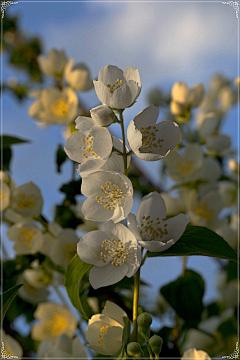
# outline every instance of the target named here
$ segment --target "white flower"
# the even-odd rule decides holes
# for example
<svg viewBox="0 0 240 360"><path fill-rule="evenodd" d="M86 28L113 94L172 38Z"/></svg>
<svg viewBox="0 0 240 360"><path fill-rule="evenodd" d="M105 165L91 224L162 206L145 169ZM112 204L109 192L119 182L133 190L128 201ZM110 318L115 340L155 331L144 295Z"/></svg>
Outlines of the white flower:
<svg viewBox="0 0 240 360"><path fill-rule="evenodd" d="M89 279L90 283L94 289L114 284L120 281L124 276L131 277L134 275L140 265L140 250L138 246L137 241L133 233L128 228L121 224L105 223L103 226L103 230L98 230L87 233L81 238L77 246L77 252L81 260L89 264L95 265L90 269Z"/></svg>
<svg viewBox="0 0 240 360"><path fill-rule="evenodd" d="M10 196L11 194L9 186L3 181L0 180L0 211L2 211L6 209L9 205L10 201Z"/></svg>
<svg viewBox="0 0 240 360"><path fill-rule="evenodd" d="M189 108L199 106L199 105L203 99L205 92L204 87L202 83L196 84L194 85L192 89L189 89L186 83L184 82L177 82L173 85L171 93L171 98L172 100L170 104L171 112L175 115L184 115Z"/></svg>
<svg viewBox="0 0 240 360"><path fill-rule="evenodd" d="M2 341L4 345L4 349L3 348L3 346L1 346L1 350L4 350L5 350L4 353L1 353L2 356L0 357L7 359L13 357L13 358L16 357L21 359L23 355L23 350L20 344L11 336L6 334L2 328L1 330L1 341Z"/></svg>
<svg viewBox="0 0 240 360"><path fill-rule="evenodd" d="M113 303L109 301L107 301L104 309L101 314L99 314L92 316L88 323L87 330L85 335L86 339L89 343L88 346L94 350L98 353L104 355L114 355L121 349L122 343L122 337L124 324L123 317L127 317L127 315L120 307Z"/></svg>
<svg viewBox="0 0 240 360"><path fill-rule="evenodd" d="M203 164L203 154L199 145L197 144L189 144L185 149L184 155L180 155L177 151L174 151L169 154L166 159L166 163L169 174L174 180L185 182L194 181L200 178Z"/></svg>
<svg viewBox="0 0 240 360"><path fill-rule="evenodd" d="M126 218L132 208L133 202L133 189L131 181L123 174L112 171L98 171L82 179L81 193L88 198L83 203L82 209L85 219L101 222L112 220L115 223L119 222Z"/></svg>
<svg viewBox="0 0 240 360"><path fill-rule="evenodd" d="M55 340L59 335L65 334L70 337L73 337L77 324L75 318L72 314L67 308L55 303L48 302L44 302L39 304L33 316L41 321L41 323L33 326L31 334L33 339L41 341L48 338Z"/></svg>
<svg viewBox="0 0 240 360"><path fill-rule="evenodd" d="M39 95L36 101L30 106L29 111L29 115L45 123L64 124L69 124L75 119L78 114L78 100L77 96L73 90L65 87L61 90L54 88L47 88L42 90L38 95Z"/></svg>
<svg viewBox="0 0 240 360"><path fill-rule="evenodd" d="M100 105L96 107L91 109L90 112L92 118L98 125L103 126L109 126L113 123L116 122L117 118L115 114L111 108L109 106L105 105Z"/></svg>
<svg viewBox="0 0 240 360"><path fill-rule="evenodd" d="M127 131L127 136L129 144L132 150L140 159L148 161L154 161L159 160L164 157L172 150L176 147L180 139L180 130L178 125L170 121L161 121L160 123L156 124L157 119L159 114L159 109L153 105L151 105L145 109L137 115L134 119L130 121Z"/></svg>
<svg viewBox="0 0 240 360"><path fill-rule="evenodd" d="M221 197L218 191L210 191L202 196L199 200L198 198L198 194L196 190L192 190L189 196L188 201L188 212L190 219L192 225L204 226L209 228L213 230L220 226L221 222L218 218L218 215L222 209L223 205Z"/></svg>
<svg viewBox="0 0 240 360"><path fill-rule="evenodd" d="M79 338L75 337L74 339L70 339L67 335L64 334L60 336L54 342L50 339L46 339L40 343L39 347L37 352L38 358L65 358L69 359L74 358L88 358L87 351L86 351L84 346L81 342Z"/></svg>
<svg viewBox="0 0 240 360"><path fill-rule="evenodd" d="M42 55L38 55L37 60L40 68L43 73L50 76L61 76L63 72L65 66L67 62L67 57L65 51L66 50L59 50L52 48L49 52L47 56Z"/></svg>
<svg viewBox="0 0 240 360"><path fill-rule="evenodd" d="M85 91L90 90L93 86L92 78L88 67L83 63L77 63L77 64L73 66L74 62L74 58L71 58L68 62L66 66L64 71L64 75L68 83L75 89L79 91Z"/></svg>
<svg viewBox="0 0 240 360"><path fill-rule="evenodd" d="M195 347L184 352L183 357L182 355L181 360L193 359L200 360L211 360L210 356L205 352L200 350L196 350Z"/></svg>
<svg viewBox="0 0 240 360"><path fill-rule="evenodd" d="M114 171L120 173L124 173L124 164L122 155L115 151L112 151L112 152L110 156L107 160L99 169L99 170L110 171ZM122 140L117 138L114 136L112 136L112 143L115 149L119 150L119 151L123 152L123 144ZM94 167L90 167L88 171L81 171L81 166L80 164L77 170L81 176L83 178L96 171ZM127 165L129 168L131 160L131 156L127 156ZM126 145L126 152L130 151L129 150Z"/></svg>
<svg viewBox="0 0 240 360"><path fill-rule="evenodd" d="M48 256L49 256L52 261L57 265L62 267L66 269L68 264L73 257L76 253L77 248L78 238L73 229L64 229L56 238L53 245L50 247Z"/></svg>
<svg viewBox="0 0 240 360"><path fill-rule="evenodd" d="M237 188L235 183L230 181L222 181L218 182L219 191L222 198L224 207L231 207L237 205L237 192L238 194Z"/></svg>
<svg viewBox="0 0 240 360"><path fill-rule="evenodd" d="M136 216L131 213L128 217L128 227L133 232L137 239L139 244L150 251L157 252L161 252L166 250L176 243L176 241L180 238L189 222L188 218L184 214L180 214L167 220L166 219L166 207L163 199L160 194L156 192L153 192L143 197L141 201Z"/></svg>
<svg viewBox="0 0 240 360"><path fill-rule="evenodd" d="M199 168L199 178L205 180L206 180L212 183L220 178L222 174L222 171L221 166L218 160L213 157L206 157L204 158L203 159L202 167L201 171Z"/></svg>
<svg viewBox="0 0 240 360"><path fill-rule="evenodd" d="M25 301L30 303L34 305L38 304L38 303L46 301L47 298L49 294L49 292L46 288L46 286L41 288L38 288L33 286L29 283L28 282L25 277L26 274L25 271L17 278L17 284L21 284L25 285L21 287L18 292L18 296L24 300Z"/></svg>
<svg viewBox="0 0 240 360"><path fill-rule="evenodd" d="M43 201L40 189L31 181L29 182L24 184L19 187L18 187L12 192L11 207L14 212L22 216L27 217L36 217L40 215L42 209Z"/></svg>
<svg viewBox="0 0 240 360"><path fill-rule="evenodd" d="M33 254L37 253L42 247L44 241L43 236L41 230L32 222L29 221L25 222L20 222L13 225L10 228L7 232L7 235L10 240L15 242L14 249L18 255L22 255Z"/></svg>
<svg viewBox="0 0 240 360"><path fill-rule="evenodd" d="M99 72L97 81L93 80L94 85L96 93L100 101L104 104L114 109L124 109L131 106L135 102L138 97L140 93L142 84L138 69L131 66L129 66L123 71L117 67L110 65L105 65Z"/></svg>
<svg viewBox="0 0 240 360"><path fill-rule="evenodd" d="M78 170L81 176L85 176L92 172L96 171L103 166L109 157L111 153L112 149L112 138L110 133L107 129L100 126L95 123L91 118L83 117L78 117L76 120L76 129L79 131L69 137L64 149L69 158L74 161L80 164Z"/></svg>
<svg viewBox="0 0 240 360"><path fill-rule="evenodd" d="M161 197L162 197L165 203L166 209L166 215L169 216L169 215L172 216L177 215L181 212L185 212L184 210L184 206L182 200L179 198L170 196L168 193L161 193Z"/></svg>

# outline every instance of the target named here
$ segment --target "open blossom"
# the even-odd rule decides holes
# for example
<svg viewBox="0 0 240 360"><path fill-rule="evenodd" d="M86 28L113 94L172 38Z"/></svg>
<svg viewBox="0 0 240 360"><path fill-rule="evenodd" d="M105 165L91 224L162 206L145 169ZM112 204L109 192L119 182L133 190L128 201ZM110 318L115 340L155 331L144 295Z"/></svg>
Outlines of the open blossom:
<svg viewBox="0 0 240 360"><path fill-rule="evenodd" d="M84 235L80 240L77 246L77 252L81 260L89 264L95 265L90 269L89 278L90 283L94 289L114 284L122 280L124 276L131 277L134 275L140 265L141 256L137 241L133 233L125 226L121 224L105 223L103 226L103 230L95 230Z"/></svg>
<svg viewBox="0 0 240 360"><path fill-rule="evenodd" d="M124 173L124 166L123 159L122 155L115 151L112 151L111 155L110 156L107 160L98 170L110 171L114 171L120 173ZM112 136L112 143L115 149L119 150L119 151L123 152L123 142L121 139L117 138L114 136ZM89 169L85 171L81 171L82 167L80 164L77 170L77 171L81 176L83 178L96 171L95 167L89 167ZM127 156L127 165L129 168L131 160L131 156ZM129 150L126 145L126 152L130 151Z"/></svg>
<svg viewBox="0 0 240 360"><path fill-rule="evenodd" d="M198 200L198 193L194 188L189 195L188 200L187 208L191 223L193 225L205 226L213 230L221 226L222 221L218 219L218 215L223 208L223 204L222 199L218 191L210 191L205 194Z"/></svg>
<svg viewBox="0 0 240 360"><path fill-rule="evenodd" d="M89 319L87 330L85 335L86 339L89 343L88 346L94 350L98 353L104 355L113 355L117 353L121 348L122 344L122 339L124 323L123 318L128 316L120 307L113 303L109 301L107 301L102 314L97 314L91 317L90 321Z"/></svg>
<svg viewBox="0 0 240 360"><path fill-rule="evenodd" d="M100 126L95 123L93 119L79 116L76 120L76 126L77 132L69 137L66 144L65 149L64 147L66 153L70 159L80 164L78 168L78 171L82 177L87 175L92 172L96 171L104 165L109 157L112 151L112 138L110 133L107 129Z"/></svg>
<svg viewBox="0 0 240 360"><path fill-rule="evenodd" d="M10 196L11 194L9 186L3 181L0 180L0 211L2 211L6 209L9 205L10 201Z"/></svg>
<svg viewBox="0 0 240 360"><path fill-rule="evenodd" d="M68 62L66 66L64 71L64 75L68 83L75 89L79 91L85 91L90 90L93 86L91 75L89 70L87 66L83 63L77 63L76 65L72 65L74 64L74 60L72 57Z"/></svg>
<svg viewBox="0 0 240 360"><path fill-rule="evenodd" d="M18 255L35 254L40 250L42 246L44 241L43 236L41 230L32 222L28 221L26 222L20 222L15 224L11 226L7 233L9 240L13 241L15 242L14 249Z"/></svg>
<svg viewBox="0 0 240 360"><path fill-rule="evenodd" d="M12 193L11 203L11 207L13 211L21 216L26 217L36 217L40 215L42 209L43 201L40 189L31 181L29 182L24 184L16 188Z"/></svg>
<svg viewBox="0 0 240 360"><path fill-rule="evenodd" d="M21 346L18 341L17 341L11 336L5 333L3 329L1 329L1 339L2 343L1 352L2 358L8 359L15 358L19 358L21 359L23 355L23 350Z"/></svg>
<svg viewBox="0 0 240 360"><path fill-rule="evenodd" d="M42 322L33 326L31 334L33 339L41 341L48 338L55 340L59 335L65 334L70 337L73 337L77 324L75 318L71 312L65 307L55 303L48 302L44 302L39 304L33 316Z"/></svg>
<svg viewBox="0 0 240 360"><path fill-rule="evenodd" d="M194 181L200 178L201 173L203 164L203 154L199 145L197 144L189 144L185 149L184 155L179 154L177 151L174 151L169 154L166 159L167 169L168 167L169 174L174 180L186 182L190 181Z"/></svg>
<svg viewBox="0 0 240 360"><path fill-rule="evenodd" d="M160 123L156 124L157 119L159 114L159 109L153 105L151 105L145 109L136 116L129 124L127 131L127 136L129 144L132 150L140 159L148 161L154 161L159 160L164 157L172 150L176 147L180 139L180 131L179 127L176 123L169 121L161 121Z"/></svg>
<svg viewBox="0 0 240 360"><path fill-rule="evenodd" d="M54 76L61 76L63 72L65 66L67 62L67 57L65 51L66 50L59 50L52 48L49 52L47 56L41 55L38 56L37 59L39 65L42 72L47 75Z"/></svg>
<svg viewBox="0 0 240 360"><path fill-rule="evenodd" d="M65 87L61 90L54 88L48 88L44 89L37 93L37 100L30 106L29 111L29 115L39 120L44 123L65 124L69 124L75 119L78 114L78 101L77 96L74 91L70 88Z"/></svg>
<svg viewBox="0 0 240 360"><path fill-rule="evenodd" d="M104 104L114 109L124 109L131 106L135 102L138 97L140 93L142 84L138 69L131 66L129 66L123 71L117 67L111 65L107 65L99 71L98 80L93 80L94 85L96 93L100 101Z"/></svg>
<svg viewBox="0 0 240 360"><path fill-rule="evenodd" d="M189 222L188 218L183 213L171 218L166 219L166 207L163 199L160 194L156 192L153 192L143 197L141 201L136 216L131 213L128 217L128 227L133 232L141 246L152 252L160 252L166 250L176 243L176 241L180 238Z"/></svg>
<svg viewBox="0 0 240 360"><path fill-rule="evenodd" d="M48 256L49 256L52 261L57 265L62 267L66 269L68 264L73 257L76 253L77 248L78 238L73 229L63 229L61 233L57 235L55 241L51 247L50 247Z"/></svg>
<svg viewBox="0 0 240 360"><path fill-rule="evenodd" d="M68 359L75 358L88 358L87 351L86 351L84 346L81 342L79 338L75 337L74 339L69 338L67 335L64 334L60 336L54 342L50 339L46 339L40 343L37 354L39 358L43 358L47 359L52 358L64 358Z"/></svg>
<svg viewBox="0 0 240 360"><path fill-rule="evenodd" d="M189 88L185 82L177 82L173 85L171 93L171 105L170 103L171 112L175 115L184 115L189 108L199 106L199 105L203 99L205 92L204 87L202 83L196 84L194 85L192 89L189 89Z"/></svg>
<svg viewBox="0 0 240 360"><path fill-rule="evenodd" d="M82 179L81 193L88 198L83 203L82 209L85 219L101 222L112 220L115 223L119 222L126 218L132 208L133 202L133 189L131 181L123 174L112 171L98 171Z"/></svg>
<svg viewBox="0 0 240 360"><path fill-rule="evenodd" d="M181 360L193 359L200 360L211 360L210 356L205 352L200 350L196 350L195 348L192 348L184 352L183 357L182 355Z"/></svg>

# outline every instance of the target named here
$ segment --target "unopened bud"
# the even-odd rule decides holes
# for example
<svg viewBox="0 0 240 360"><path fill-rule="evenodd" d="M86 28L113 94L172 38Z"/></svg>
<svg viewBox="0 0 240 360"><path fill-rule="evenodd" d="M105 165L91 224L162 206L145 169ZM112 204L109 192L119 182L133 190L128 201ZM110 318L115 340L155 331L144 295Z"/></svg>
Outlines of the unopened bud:
<svg viewBox="0 0 240 360"><path fill-rule="evenodd" d="M138 326L145 327L148 329L148 327L149 329L152 323L152 318L148 313L144 312L140 314L137 319Z"/></svg>
<svg viewBox="0 0 240 360"><path fill-rule="evenodd" d="M151 349L156 356L158 356L160 353L162 348L163 340L160 336L156 335L153 335L149 340L149 344L151 348Z"/></svg>
<svg viewBox="0 0 240 360"><path fill-rule="evenodd" d="M129 356L136 357L143 357L144 355L144 354L139 343L135 342L132 342L127 345L127 352Z"/></svg>
<svg viewBox="0 0 240 360"><path fill-rule="evenodd" d="M90 110L90 113L92 118L98 125L103 126L108 126L117 121L117 118L115 114L112 109L105 105L100 105Z"/></svg>

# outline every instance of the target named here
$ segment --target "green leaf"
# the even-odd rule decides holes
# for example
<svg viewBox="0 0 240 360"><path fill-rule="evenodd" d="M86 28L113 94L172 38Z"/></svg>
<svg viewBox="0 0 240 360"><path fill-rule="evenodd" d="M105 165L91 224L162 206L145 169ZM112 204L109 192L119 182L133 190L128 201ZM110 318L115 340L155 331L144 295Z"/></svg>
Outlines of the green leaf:
<svg viewBox="0 0 240 360"><path fill-rule="evenodd" d="M10 148L4 148L2 149L3 155L3 161L0 167L0 169L4 171L8 171L10 169L10 165L12 154L12 152Z"/></svg>
<svg viewBox="0 0 240 360"><path fill-rule="evenodd" d="M20 284L13 287L1 294L1 304L3 304L3 308L1 308L0 321L0 322L2 326L2 322L8 309L8 308L13 300L16 296L18 291L23 285L24 284Z"/></svg>
<svg viewBox="0 0 240 360"><path fill-rule="evenodd" d="M7 135L3 135L3 148L7 148L12 145L17 144L25 143L29 143L31 141L24 139L20 139L20 138Z"/></svg>
<svg viewBox="0 0 240 360"><path fill-rule="evenodd" d="M78 195L81 195L81 187L82 179L78 179L80 180L73 180L67 183L63 184L59 190L67 195L65 200L66 200L70 201L72 204L76 204L76 199L74 198Z"/></svg>
<svg viewBox="0 0 240 360"><path fill-rule="evenodd" d="M74 307L81 313L82 317L88 320L88 318L86 314L80 301L79 292L79 284L84 275L92 266L91 264L87 264L81 260L77 254L76 254L70 262L67 268L67 270L65 274L65 284L68 295Z"/></svg>
<svg viewBox="0 0 240 360"><path fill-rule="evenodd" d="M62 165L68 158L64 150L63 149L61 144L58 144L58 148L56 152L56 156L57 172L60 173L61 171L61 167Z"/></svg>
<svg viewBox="0 0 240 360"><path fill-rule="evenodd" d="M166 256L187 256L196 255L214 257L225 259L232 261L237 262L237 254L228 244L223 238L211 230L205 227L197 226L187 226L186 230L179 240L169 249L163 252L148 252L147 255L149 257Z"/></svg>
<svg viewBox="0 0 240 360"><path fill-rule="evenodd" d="M196 327L201 319L201 314L203 310L203 305L202 300L204 293L204 282L201 276L197 273L191 270L186 270L184 276L181 276L176 280L162 287L160 291L163 296L181 318L185 320L186 326L191 327Z"/></svg>

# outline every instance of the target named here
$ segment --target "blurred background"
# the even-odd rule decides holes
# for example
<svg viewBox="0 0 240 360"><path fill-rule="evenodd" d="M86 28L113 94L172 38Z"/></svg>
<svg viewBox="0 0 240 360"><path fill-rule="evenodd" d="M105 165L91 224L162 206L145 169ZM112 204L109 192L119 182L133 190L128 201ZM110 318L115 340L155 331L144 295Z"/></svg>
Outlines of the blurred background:
<svg viewBox="0 0 240 360"><path fill-rule="evenodd" d="M31 90L45 87L49 80L44 78L44 86L36 67L29 71L22 64L18 65L8 50L17 40L11 34L11 20L21 31L21 35L30 41L36 39L32 47L37 53L47 54L51 48L64 49L69 58L73 57L76 62L85 62L91 71L92 77L96 79L101 68L108 64L115 65L122 69L130 65L138 68L142 81L142 91L135 105L125 111L126 126L134 116L149 105L149 94L155 88L161 89L165 97L170 94L171 88L176 81L185 81L191 88L194 84L202 82L207 89L211 76L221 74L232 81L238 76L238 21L235 10L231 6L217 2L198 1L186 2L177 1L159 2L68 2L21 1L7 8L5 16L9 21L9 29L4 34L4 42L7 51L3 52L2 62L4 88L2 100L2 133L30 140L30 144L13 147L13 156L11 162L11 173L18 186L31 180L41 189L44 200L43 214L51 222L54 218L54 205L61 202L65 196L57 190L71 178L72 167L68 161L62 165L61 173L57 173L55 161L58 144L66 145L63 126L57 125L41 128L28 114L28 110L33 100L26 96L26 90L31 87ZM152 285L147 291L146 295L150 302L159 293L159 287L175 279L181 273L182 261L181 257L147 259L146 264L142 270L142 279ZM205 282L204 302L208 303L217 298L216 275L221 267L213 257L188 257L187 267L196 271L202 276ZM170 183L160 177L161 161L148 163L135 158L135 162L138 168L156 188L167 189ZM238 115L236 105L228 113L223 132L231 137L233 149L238 146ZM94 89L80 94L81 102L87 110L100 104ZM14 257L12 246L4 234L10 256ZM136 194L133 212L136 212L141 196ZM120 137L118 125L113 125L113 132ZM22 48L23 64L29 54ZM160 120L164 120L164 111L160 111Z"/></svg>

